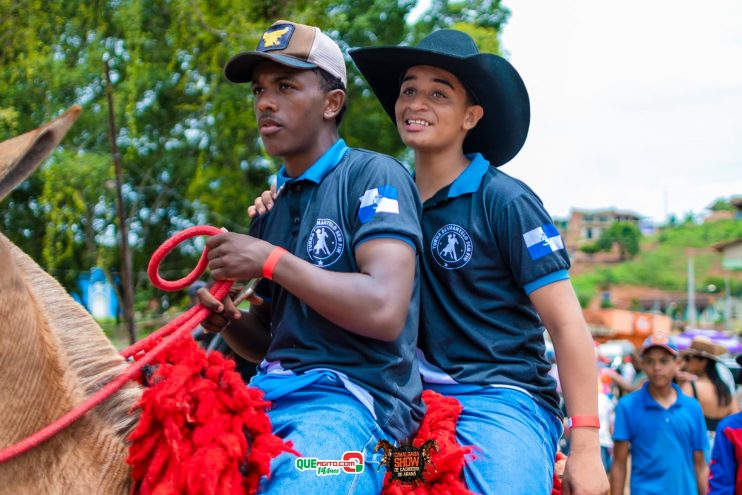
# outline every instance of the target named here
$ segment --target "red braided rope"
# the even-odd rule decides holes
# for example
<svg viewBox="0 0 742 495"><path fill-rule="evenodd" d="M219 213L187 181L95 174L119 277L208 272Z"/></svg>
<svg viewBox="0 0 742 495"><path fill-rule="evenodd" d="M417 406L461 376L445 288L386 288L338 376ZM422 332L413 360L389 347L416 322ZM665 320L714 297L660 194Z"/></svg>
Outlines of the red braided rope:
<svg viewBox="0 0 742 495"><path fill-rule="evenodd" d="M10 460L46 441L78 420L121 388L130 380L135 379L144 367L179 338L188 334L209 315L210 310L198 304L146 338L123 350L121 354L124 358L133 357L137 360L130 365L125 372L104 386L78 406L42 429L18 442L0 450L0 464ZM212 226L197 226L186 229L169 239L158 248L152 256L148 268L148 275L152 283L158 288L171 291L182 290L200 277L204 272L208 262L207 257L208 249L205 248L195 269L188 276L176 281L168 281L161 278L158 272L159 265L171 250L184 240L196 236L221 234L222 230ZM233 283L232 281L219 281L212 286L211 292L217 300L222 300L228 293Z"/></svg>

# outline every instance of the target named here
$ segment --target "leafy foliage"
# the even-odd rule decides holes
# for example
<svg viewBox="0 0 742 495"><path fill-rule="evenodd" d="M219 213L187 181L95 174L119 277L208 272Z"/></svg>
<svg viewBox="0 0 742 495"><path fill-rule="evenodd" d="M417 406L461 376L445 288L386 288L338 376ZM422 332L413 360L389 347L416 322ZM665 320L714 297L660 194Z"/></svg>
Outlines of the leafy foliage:
<svg viewBox="0 0 742 495"><path fill-rule="evenodd" d="M614 222L610 227L602 232L596 244L601 250L608 251L612 248L614 244L618 245L620 258L622 261L634 257L639 251L639 241L641 237L641 233L636 225L631 222Z"/></svg>
<svg viewBox="0 0 742 495"><path fill-rule="evenodd" d="M595 242L591 243L587 243L580 247L581 251L587 254L594 254L601 251L602 250L601 246L598 243Z"/></svg>
<svg viewBox="0 0 742 495"><path fill-rule="evenodd" d="M735 211L736 209L729 199L725 198L717 198L712 204L709 208L709 210L714 211Z"/></svg>
<svg viewBox="0 0 742 495"><path fill-rule="evenodd" d="M78 273L98 264L115 273L120 263L116 241L117 223L109 182L112 177L104 62L110 65L117 130L116 138L124 169L124 191L137 294L150 289L144 272L151 252L172 233L189 225L209 223L244 232L248 226L246 209L280 164L263 151L256 130L251 97L245 86L228 83L222 76L222 67L233 54L254 48L261 32L278 18L320 26L346 50L352 46L414 43L433 29L452 26L469 32L485 50L497 50L497 35L510 13L496 0L469 2L437 0L415 25L405 21L415 0L278 0L125 0L84 2L79 0L0 0L0 118L0 141L31 129L79 103L85 110L51 160L3 202L0 212L0 229L72 290ZM340 130L347 143L403 157L404 148L394 128L349 59L349 109ZM172 279L186 274L194 264L198 245L189 245L168 257L166 269Z"/></svg>

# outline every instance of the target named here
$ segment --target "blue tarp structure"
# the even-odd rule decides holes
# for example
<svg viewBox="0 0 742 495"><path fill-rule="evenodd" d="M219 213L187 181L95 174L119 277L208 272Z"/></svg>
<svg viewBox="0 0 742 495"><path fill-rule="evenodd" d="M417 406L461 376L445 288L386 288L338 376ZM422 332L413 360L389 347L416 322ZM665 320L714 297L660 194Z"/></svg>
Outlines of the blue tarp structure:
<svg viewBox="0 0 742 495"><path fill-rule="evenodd" d="M717 330L709 329L687 329L687 330L673 337L676 342L679 349L683 350L689 347L693 338L697 336L705 336L715 343L726 347L730 354L737 354L742 353L742 344L738 337Z"/></svg>
<svg viewBox="0 0 742 495"><path fill-rule="evenodd" d="M95 267L90 270L90 273L83 273L78 278L78 286L80 293L80 297L75 297L91 314L94 318L99 319L116 318L120 306L113 286L106 277L104 272L100 267ZM117 278L114 283L120 283Z"/></svg>

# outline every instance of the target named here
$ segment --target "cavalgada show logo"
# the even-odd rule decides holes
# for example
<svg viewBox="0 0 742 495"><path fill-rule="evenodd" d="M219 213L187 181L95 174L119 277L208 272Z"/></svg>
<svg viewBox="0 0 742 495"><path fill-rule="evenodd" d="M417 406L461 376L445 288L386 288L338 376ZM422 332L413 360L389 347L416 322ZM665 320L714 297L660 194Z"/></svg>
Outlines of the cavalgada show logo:
<svg viewBox="0 0 742 495"><path fill-rule="evenodd" d="M391 474L391 480L398 480L402 483L416 483L424 481L424 476L426 465L429 464L435 469L435 465L432 461L430 452L433 450L439 451L439 448L434 440L428 440L417 448L413 447L410 443L403 443L398 447L394 447L388 440L380 440L375 449L375 453L382 449L384 453L379 467L386 465L388 470Z"/></svg>

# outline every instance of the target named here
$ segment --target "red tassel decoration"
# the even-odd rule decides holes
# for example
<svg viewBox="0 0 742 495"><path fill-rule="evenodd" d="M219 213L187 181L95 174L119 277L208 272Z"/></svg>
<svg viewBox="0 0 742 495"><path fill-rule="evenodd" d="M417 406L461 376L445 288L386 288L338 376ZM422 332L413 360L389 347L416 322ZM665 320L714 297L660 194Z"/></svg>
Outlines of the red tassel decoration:
<svg viewBox="0 0 742 495"><path fill-rule="evenodd" d="M456 398L442 395L427 389L422 396L427 408L426 414L412 443L417 449L427 440L435 440L440 450L431 450L431 458L434 465L426 465L423 483L402 483L398 480L391 481L390 473L386 474L382 495L475 495L468 490L462 476L467 454L474 458L473 447L458 445L455 434L457 421L463 409ZM563 460L567 458L559 451L557 455L554 476L554 483L551 495L562 495L561 475L563 471Z"/></svg>
<svg viewBox="0 0 742 495"><path fill-rule="evenodd" d="M284 452L300 455L291 448L291 444L272 434L272 428L266 412L270 405L259 388L247 387L235 368L235 363L215 351L208 355L190 338L182 338L156 359L156 368L145 391L137 405L141 410L140 422L130 436L131 445L127 461L132 467L132 476L141 495L255 495L262 476L269 475L271 459Z"/></svg>
<svg viewBox="0 0 742 495"><path fill-rule="evenodd" d="M551 495L562 495L562 478L567 457L561 452L557 452L556 457L554 473L553 478L553 486L552 490Z"/></svg>
<svg viewBox="0 0 742 495"><path fill-rule="evenodd" d="M463 447L458 444L455 435L457 420L463 409L457 399L445 396L430 390L425 390L422 395L427 410L426 414L412 443L414 447L418 448L426 441L431 439L436 441L439 451L431 450L432 463L436 466L426 465L423 483L402 483L398 480L391 481L390 473L386 474L382 495L474 495L466 487L462 477L462 470L466 461L465 456L472 454L472 447Z"/></svg>

